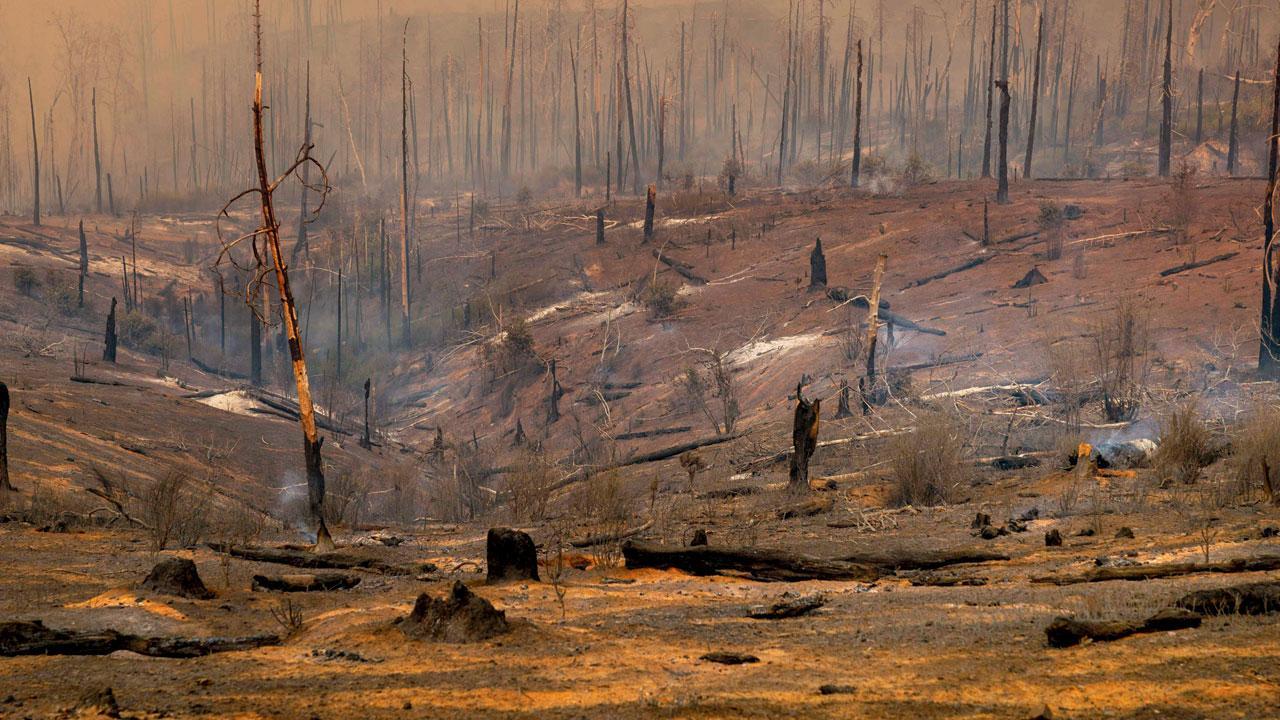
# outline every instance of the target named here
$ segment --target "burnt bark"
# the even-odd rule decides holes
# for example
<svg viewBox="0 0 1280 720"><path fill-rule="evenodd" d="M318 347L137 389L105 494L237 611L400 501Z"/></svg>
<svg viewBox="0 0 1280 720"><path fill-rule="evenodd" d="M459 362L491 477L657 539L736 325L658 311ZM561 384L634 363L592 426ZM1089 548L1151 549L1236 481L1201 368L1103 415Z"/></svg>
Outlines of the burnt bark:
<svg viewBox="0 0 1280 720"><path fill-rule="evenodd" d="M84 308L84 288L88 270L88 262L87 239L85 234L83 220L80 220L78 229L79 239L79 262L78 285L78 307Z"/></svg>
<svg viewBox="0 0 1280 720"><path fill-rule="evenodd" d="M835 580L872 581L881 576L880 571L873 565L820 558L777 550L758 548L737 548L710 546L697 546L676 548L633 541L627 541L621 546L627 569L653 568L658 569L677 569L697 575L740 574L759 580L790 582L813 580Z"/></svg>
<svg viewBox="0 0 1280 720"><path fill-rule="evenodd" d="M1172 0L1167 0L1166 25L1166 44L1163 69L1163 78L1161 90L1162 102L1162 116L1158 163L1158 175L1162 177L1168 177L1170 173L1172 142L1172 64L1171 56L1173 17L1173 5Z"/></svg>
<svg viewBox="0 0 1280 720"><path fill-rule="evenodd" d="M117 355L116 309L117 305L117 299L113 296L107 319L104 340L103 360L106 362L115 363Z"/></svg>
<svg viewBox="0 0 1280 720"><path fill-rule="evenodd" d="M489 584L516 581L539 581L536 546L530 536L523 532L507 528L492 528L487 532L486 547L486 579Z"/></svg>
<svg viewBox="0 0 1280 720"><path fill-rule="evenodd" d="M808 467L810 459L816 448L819 430L820 408L821 399L806 400L803 395L803 386L798 383L796 391L796 406L793 422L793 451L790 458L789 488L792 492L808 490Z"/></svg>
<svg viewBox="0 0 1280 720"><path fill-rule="evenodd" d="M1238 105L1241 82L1241 77L1239 69L1235 77L1231 108L1231 116L1229 130L1229 139L1227 163L1227 174L1232 177L1235 173L1238 155Z"/></svg>
<svg viewBox="0 0 1280 720"><path fill-rule="evenodd" d="M14 491L15 489L11 482L9 471L7 439L7 425L10 406L10 397L8 387L4 382L0 380L0 491Z"/></svg>
<svg viewBox="0 0 1280 720"><path fill-rule="evenodd" d="M826 267L826 262L820 238L818 238L810 255L810 278L809 289L815 289L826 288L828 281Z"/></svg>
<svg viewBox="0 0 1280 720"><path fill-rule="evenodd" d="M1272 118L1270 134L1268 138L1268 174L1267 187L1262 210L1264 226L1262 303L1260 325L1259 371L1266 377L1275 378L1280 377L1280 268L1276 268L1275 247L1274 195L1276 191L1278 167L1280 160L1280 86L1280 44L1278 44L1273 83ZM1233 137L1235 129L1235 119L1233 111Z"/></svg>

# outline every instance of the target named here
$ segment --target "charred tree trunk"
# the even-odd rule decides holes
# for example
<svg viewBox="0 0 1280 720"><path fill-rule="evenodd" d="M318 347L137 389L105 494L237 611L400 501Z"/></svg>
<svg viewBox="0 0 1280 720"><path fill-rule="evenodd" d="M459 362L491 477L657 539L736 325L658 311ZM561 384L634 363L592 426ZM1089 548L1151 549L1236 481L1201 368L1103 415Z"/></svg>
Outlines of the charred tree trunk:
<svg viewBox="0 0 1280 720"><path fill-rule="evenodd" d="M583 182L582 161L581 116L580 107L579 76L577 62L577 53L572 45L570 45L570 60L574 93L574 134L575 142L574 151L575 173L575 197L581 196Z"/></svg>
<svg viewBox="0 0 1280 720"><path fill-rule="evenodd" d="M78 227L79 243L79 262L78 285L78 307L84 308L84 288L88 270L88 262L87 239L85 234L83 220L81 220Z"/></svg>
<svg viewBox="0 0 1280 720"><path fill-rule="evenodd" d="M1199 146L1203 139L1203 119L1204 75L1204 71L1202 67L1198 72L1197 91L1197 104L1196 129L1194 139L1195 144Z"/></svg>
<svg viewBox="0 0 1280 720"><path fill-rule="evenodd" d="M603 207L596 209L596 245L605 245L605 216Z"/></svg>
<svg viewBox="0 0 1280 720"><path fill-rule="evenodd" d="M878 258L873 278L873 285L868 304L867 333L865 342L866 364L865 362L866 374L859 380L861 407L864 415L869 415L874 393L876 374L876 361L880 296L883 278L887 262L887 255L881 254Z"/></svg>
<svg viewBox="0 0 1280 720"><path fill-rule="evenodd" d="M812 455L816 448L819 429L820 399L806 400L803 395L803 385L798 383L796 393L797 403L793 423L793 452L790 459L790 476L788 488L793 492L808 490L808 466Z"/></svg>
<svg viewBox="0 0 1280 720"><path fill-rule="evenodd" d="M290 351L292 368L295 379L300 423L304 438L304 453L307 477L310 513L316 529L316 551L321 552L333 551L334 545L323 517L325 483L321 453L322 440L318 435L314 410L295 304L280 243L279 228L272 197L276 184L268 177L263 138L263 126L261 24L259 0L255 0L255 91L253 109L254 148L262 216L261 234L272 263L282 306L282 317ZM304 148L300 162L311 163L309 146Z"/></svg>
<svg viewBox="0 0 1280 720"><path fill-rule="evenodd" d="M1001 80L996 83L1001 95L999 135L999 165L997 169L998 183L996 198L998 204L1007 204L1009 199L1008 160L1007 154L1010 105L1010 97L1007 80Z"/></svg>
<svg viewBox="0 0 1280 720"><path fill-rule="evenodd" d="M820 238L818 238L812 251L810 257L810 281L809 288L813 289L826 288L828 280L826 269L826 261Z"/></svg>
<svg viewBox="0 0 1280 720"><path fill-rule="evenodd" d="M261 321L251 304L249 310L250 338L250 350L251 354L250 365L250 382L256 386L262 386L262 371L263 367L262 352L262 342Z"/></svg>
<svg viewBox="0 0 1280 720"><path fill-rule="evenodd" d="M557 364L554 358L549 362L549 369L550 387L548 396L547 417L547 424L552 424L556 422L560 419L560 413L558 405L559 401L564 394L564 390L557 377Z"/></svg>
<svg viewBox="0 0 1280 720"><path fill-rule="evenodd" d="M401 345L407 350L411 344L411 323L410 319L411 295L409 266L410 258L410 205L408 179L408 148L407 115L408 111L407 30L407 19L402 40L402 119L401 198ZM510 119L509 114L505 119L507 126L504 139L503 173L507 173L507 159L506 155L509 151L509 129ZM508 75L508 104L509 100L511 79ZM511 60L514 64L514 41ZM517 13L520 3L516 0Z"/></svg>
<svg viewBox="0 0 1280 720"><path fill-rule="evenodd" d="M41 225L40 179L40 169L38 135L34 107L34 99L31 80L28 76L29 103L32 135L33 157L33 225L37 226Z"/></svg>
<svg viewBox="0 0 1280 720"><path fill-rule="evenodd" d="M16 491L10 480L7 449L7 424L10 405L10 397L7 385L0 380L0 491Z"/></svg>
<svg viewBox="0 0 1280 720"><path fill-rule="evenodd" d="M103 361L115 364L117 352L116 313L117 299L113 296L107 319L104 340Z"/></svg>
<svg viewBox="0 0 1280 720"><path fill-rule="evenodd" d="M1167 0L1166 35L1166 44L1163 69L1163 78L1161 91L1162 97L1162 117L1158 164L1158 175L1162 177L1168 177L1170 173L1172 142L1172 62L1171 56L1173 15L1172 0Z"/></svg>
<svg viewBox="0 0 1280 720"><path fill-rule="evenodd" d="M1032 176L1032 166L1033 154L1036 137L1036 129L1038 106L1040 91L1044 18L1041 12L1038 23L1036 51L1034 70L1034 77L1031 95L1031 101L1030 118L1023 176L1029 180Z"/></svg>
<svg viewBox="0 0 1280 720"><path fill-rule="evenodd" d="M656 193L655 186L651 184L647 188L645 212L643 227L643 240L646 244L654 236L654 220L656 200Z"/></svg>
<svg viewBox="0 0 1280 720"><path fill-rule="evenodd" d="M860 184L862 117L863 79L863 52L861 38L857 42L857 65L855 107L855 117L852 166L851 187L857 188Z"/></svg>
<svg viewBox="0 0 1280 720"><path fill-rule="evenodd" d="M310 167L308 162L301 169L300 208L296 242L291 255L291 261L296 262L301 252L309 261L309 248L307 228L309 177ZM310 94L310 66L309 61L306 66L304 125L304 145L310 146L312 141L311 99Z"/></svg>
<svg viewBox="0 0 1280 720"><path fill-rule="evenodd" d="M1263 253L1263 279L1260 336L1259 368L1260 374L1273 379L1280 377L1280 271L1276 267L1274 242L1275 238L1274 197L1276 191L1278 166L1280 159L1280 44L1278 44L1273 89L1271 132L1268 138L1268 174L1267 189L1263 205L1264 236ZM1233 115L1233 132L1235 128Z"/></svg>
<svg viewBox="0 0 1280 720"><path fill-rule="evenodd" d="M633 168L633 190L638 196L641 182L639 161L629 68L628 23L628 0L623 0L622 15L621 49L622 55L622 82L623 82L630 142L630 152Z"/></svg>
<svg viewBox="0 0 1280 720"><path fill-rule="evenodd" d="M372 447L369 414L371 387L371 380L367 378L363 385L364 395L364 423L363 434L359 445L369 451Z"/></svg>
<svg viewBox="0 0 1280 720"><path fill-rule="evenodd" d="M993 2L989 53L989 63L987 81L986 107L982 170L981 178L991 178L991 149L993 114L993 106L995 83L995 47L997 20L997 8Z"/></svg>
<svg viewBox="0 0 1280 720"><path fill-rule="evenodd" d="M95 207L98 214L103 213L102 179L97 118L96 87L93 87L91 97L92 134L95 177Z"/></svg>
<svg viewBox="0 0 1280 720"><path fill-rule="evenodd" d="M1227 175L1231 176L1235 175L1238 153L1238 105L1241 81L1241 75L1238 69L1235 78L1231 109L1231 117L1229 129L1229 144L1227 162Z"/></svg>

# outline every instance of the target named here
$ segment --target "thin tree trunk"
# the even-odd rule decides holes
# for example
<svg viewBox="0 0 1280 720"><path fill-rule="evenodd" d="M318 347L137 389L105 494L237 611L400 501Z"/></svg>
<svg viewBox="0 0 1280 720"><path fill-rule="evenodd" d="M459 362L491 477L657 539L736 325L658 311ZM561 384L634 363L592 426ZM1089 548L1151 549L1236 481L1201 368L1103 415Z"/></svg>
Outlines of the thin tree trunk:
<svg viewBox="0 0 1280 720"><path fill-rule="evenodd" d="M408 81L407 60L407 33L408 21L406 20L402 41L402 120L401 197L401 342L403 348L408 349L411 345L411 322L410 318L411 294L409 265L410 261L410 238L409 234L410 216L408 177L408 141L407 122L408 102L407 85ZM509 130L505 141L509 146ZM515 0L518 11L519 0ZM504 157L504 175L506 170Z"/></svg>
<svg viewBox="0 0 1280 720"><path fill-rule="evenodd" d="M862 411L864 415L869 415L874 393L876 374L876 359L878 332L878 315L882 283L887 263L887 254L880 254L874 271L872 291L870 295L865 346L865 375L859 381Z"/></svg>
<svg viewBox="0 0 1280 720"><path fill-rule="evenodd" d="M856 188L860 185L861 150L862 138L863 56L862 39L858 39L857 44L857 72L855 84L856 95L854 100L855 108L854 114L855 118L853 145L851 187Z"/></svg>
<svg viewBox="0 0 1280 720"><path fill-rule="evenodd" d="M37 130L34 108L34 99L31 80L28 76L29 103L31 122L33 154L33 225L37 226L41 225L40 180L40 171L39 150Z"/></svg>
<svg viewBox="0 0 1280 720"><path fill-rule="evenodd" d="M641 176L636 137L636 129L633 108L631 85L629 69L628 24L628 0L623 0L622 13L622 80L624 88L630 143L630 152L633 168L633 174L632 181L634 194L639 195L641 184Z"/></svg>
<svg viewBox="0 0 1280 720"><path fill-rule="evenodd" d="M1241 82L1241 75L1238 69L1235 78L1231 109L1231 117L1229 131L1229 145L1227 163L1227 176L1235 176L1238 153L1238 105Z"/></svg>
<svg viewBox="0 0 1280 720"><path fill-rule="evenodd" d="M995 46L997 19L997 7L993 2L991 28L991 34L989 52L989 63L987 79L986 109L982 169L981 178L991 178L991 150L993 115L993 104L995 85Z"/></svg>
<svg viewBox="0 0 1280 720"><path fill-rule="evenodd" d="M1036 136L1036 128L1039 96L1040 92L1042 53L1044 22L1043 12L1041 12L1038 23L1036 51L1033 86L1031 96L1031 104L1029 128L1024 165L1024 177L1028 179L1032 178L1032 164L1034 147Z"/></svg>
<svg viewBox="0 0 1280 720"><path fill-rule="evenodd" d="M92 134L95 172L95 207L98 214L103 213L102 179L97 118L96 88L94 86L91 97L92 119Z"/></svg>
<svg viewBox="0 0 1280 720"><path fill-rule="evenodd" d="M78 285L78 303L77 307L84 308L84 288L88 270L88 262L87 239L85 234L83 220L80 220L78 229L79 237L79 262Z"/></svg>
<svg viewBox="0 0 1280 720"><path fill-rule="evenodd" d="M292 368L296 384L299 418L304 438L304 452L307 476L310 513L316 529L316 550L320 552L331 551L334 546L323 517L323 504L325 489L321 452L322 440L318 435L305 358L298 326L296 308L279 239L279 223L276 217L272 199L274 184L268 176L263 144L263 90L260 0L255 0L255 91L253 109L254 147L262 215L262 233L274 267L276 283L280 296L284 326L290 351ZM304 149L303 162L309 162L310 147Z"/></svg>
<svg viewBox="0 0 1280 720"><path fill-rule="evenodd" d="M1173 0L1167 0L1166 35L1166 44L1163 71L1162 96L1162 117L1158 164L1158 175L1162 177L1168 177L1170 173L1172 142L1172 58L1171 54L1173 17Z"/></svg>
<svg viewBox="0 0 1280 720"><path fill-rule="evenodd" d="M113 296L107 320L104 338L104 345L103 360L114 364L116 362L117 350L116 315L117 299Z"/></svg>

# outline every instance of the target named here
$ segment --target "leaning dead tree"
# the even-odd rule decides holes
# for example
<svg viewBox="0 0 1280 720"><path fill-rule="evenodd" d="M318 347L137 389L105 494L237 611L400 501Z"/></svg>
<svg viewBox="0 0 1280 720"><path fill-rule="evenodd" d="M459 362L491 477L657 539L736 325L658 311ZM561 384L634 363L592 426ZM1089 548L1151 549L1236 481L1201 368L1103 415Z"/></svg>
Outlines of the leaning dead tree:
<svg viewBox="0 0 1280 720"><path fill-rule="evenodd" d="M10 405L10 400L8 388L4 382L0 382L0 491L14 491L15 489L11 482L9 474L7 448L7 424Z"/></svg>
<svg viewBox="0 0 1280 720"><path fill-rule="evenodd" d="M798 384L796 390L796 406L793 424L793 452L790 459L790 472L788 489L794 492L808 490L808 468L810 459L817 446L821 399L806 400L803 395L803 384Z"/></svg>
<svg viewBox="0 0 1280 720"><path fill-rule="evenodd" d="M1261 308L1259 366L1260 374L1272 378L1280 377L1280 277L1275 266L1275 247L1274 197L1276 192L1278 165L1280 161L1280 81L1280 43L1278 43L1273 92L1271 133L1268 137L1268 178L1262 213L1264 224L1262 299Z"/></svg>
<svg viewBox="0 0 1280 720"><path fill-rule="evenodd" d="M320 195L314 214L321 212L329 189L327 171L320 162L311 157L312 146L304 144L291 166L275 180L269 179L264 148L262 38L260 0L254 1L255 53L255 89L252 110L257 186L241 192L223 207L220 216L228 216L228 209L241 198L257 195L261 211L261 224L256 230L224 244L217 261L219 266L225 261L236 263L231 251L239 244L246 241L251 245L254 264L246 268L252 276L245 289L245 302L256 313L269 292L272 279L279 294L281 314L287 339L298 398L298 415L304 438L304 452L308 489L309 511L316 530L316 551L325 552L335 549L322 512L325 488L321 450L323 440L319 437L295 302L289 283L288 270L281 247L278 221L273 200L276 189L291 176L301 177L301 168L313 165L321 175L321 184L311 189ZM269 317L256 318L265 323Z"/></svg>

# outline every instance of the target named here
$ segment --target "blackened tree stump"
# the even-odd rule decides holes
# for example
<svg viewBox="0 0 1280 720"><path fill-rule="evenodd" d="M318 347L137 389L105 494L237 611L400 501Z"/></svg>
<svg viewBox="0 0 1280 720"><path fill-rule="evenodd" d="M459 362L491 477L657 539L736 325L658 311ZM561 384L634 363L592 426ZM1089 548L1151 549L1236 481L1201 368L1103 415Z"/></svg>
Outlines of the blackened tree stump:
<svg viewBox="0 0 1280 720"><path fill-rule="evenodd" d="M530 536L523 532L506 528L493 528L488 531L486 552L487 572L487 582L491 584L516 581L539 581L536 548Z"/></svg>
<svg viewBox="0 0 1280 720"><path fill-rule="evenodd" d="M142 588L158 593L196 599L211 599L215 594L206 588L193 561L183 558L167 558L155 565L143 582Z"/></svg>
<svg viewBox="0 0 1280 720"><path fill-rule="evenodd" d="M402 632L410 638L452 643L478 642L509 632L510 628L503 611L497 610L486 600L474 594L460 581L455 581L449 596L442 599L434 598L425 593L419 595L411 614L396 621Z"/></svg>

